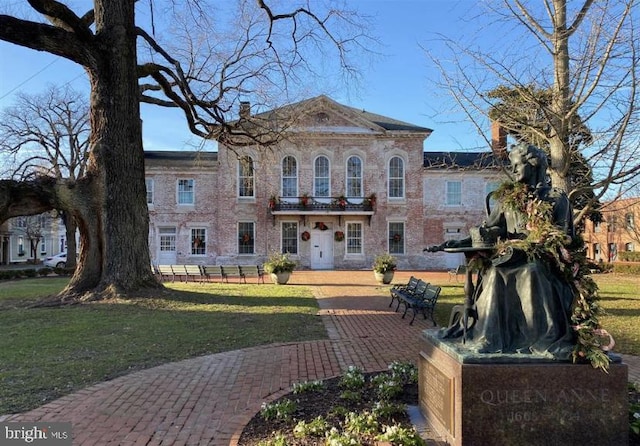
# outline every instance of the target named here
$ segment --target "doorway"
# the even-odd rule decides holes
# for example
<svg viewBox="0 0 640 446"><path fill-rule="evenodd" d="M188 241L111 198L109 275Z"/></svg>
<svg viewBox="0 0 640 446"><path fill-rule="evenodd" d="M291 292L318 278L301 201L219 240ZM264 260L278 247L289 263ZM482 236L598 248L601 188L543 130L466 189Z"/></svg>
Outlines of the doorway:
<svg viewBox="0 0 640 446"><path fill-rule="evenodd" d="M334 265L333 256L333 236L332 231L327 230L323 231L319 230L313 230L311 237L311 252L310 267L314 270L324 270L333 269Z"/></svg>

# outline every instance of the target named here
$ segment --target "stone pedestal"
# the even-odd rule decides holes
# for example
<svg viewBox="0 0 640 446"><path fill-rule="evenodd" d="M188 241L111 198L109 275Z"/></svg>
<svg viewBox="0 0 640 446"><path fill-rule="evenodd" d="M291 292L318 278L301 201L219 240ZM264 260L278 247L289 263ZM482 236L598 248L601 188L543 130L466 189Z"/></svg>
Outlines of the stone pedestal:
<svg viewBox="0 0 640 446"><path fill-rule="evenodd" d="M422 336L419 364L419 392L420 408L430 427L452 445L504 446L533 445L619 446L628 444L628 367L620 362L611 364L608 374L587 364L580 365L523 355L473 355L461 353L455 344L439 341L434 330L426 330Z"/></svg>

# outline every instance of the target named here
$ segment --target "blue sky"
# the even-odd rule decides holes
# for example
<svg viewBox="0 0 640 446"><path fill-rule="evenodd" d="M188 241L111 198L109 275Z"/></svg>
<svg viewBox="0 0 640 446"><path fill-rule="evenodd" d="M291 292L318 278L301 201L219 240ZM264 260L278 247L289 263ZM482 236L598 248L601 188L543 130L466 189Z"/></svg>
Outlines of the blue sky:
<svg viewBox="0 0 640 446"><path fill-rule="evenodd" d="M436 151L487 150L473 126L465 122L463 115L446 111L452 108L447 92L436 88L432 80L438 75L420 46L432 47L438 33L451 37L468 25L463 18L472 16L478 2L471 0L349 0L348 6L372 17L375 34L382 44L380 50L384 55L373 64L363 67L362 83L357 90L329 95L337 102L433 129L433 134L425 142L425 150ZM22 91L32 94L43 92L48 84L68 84L80 91L89 91L83 68L56 56L0 42L0 109L13 104L15 93ZM146 150L180 150L193 149L199 145L200 139L190 134L180 113L142 104L142 111L144 144Z"/></svg>

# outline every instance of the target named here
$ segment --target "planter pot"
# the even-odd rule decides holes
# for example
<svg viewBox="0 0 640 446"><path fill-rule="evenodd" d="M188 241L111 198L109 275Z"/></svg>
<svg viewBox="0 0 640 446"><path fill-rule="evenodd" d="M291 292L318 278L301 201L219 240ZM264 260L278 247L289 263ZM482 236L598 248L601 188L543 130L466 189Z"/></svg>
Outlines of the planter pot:
<svg viewBox="0 0 640 446"><path fill-rule="evenodd" d="M384 273L381 273L374 271L374 275L376 280L379 284L390 284L394 276L394 271L388 271Z"/></svg>
<svg viewBox="0 0 640 446"><path fill-rule="evenodd" d="M270 275L271 279L274 284L286 284L290 278L291 272L283 272L279 273L271 273Z"/></svg>

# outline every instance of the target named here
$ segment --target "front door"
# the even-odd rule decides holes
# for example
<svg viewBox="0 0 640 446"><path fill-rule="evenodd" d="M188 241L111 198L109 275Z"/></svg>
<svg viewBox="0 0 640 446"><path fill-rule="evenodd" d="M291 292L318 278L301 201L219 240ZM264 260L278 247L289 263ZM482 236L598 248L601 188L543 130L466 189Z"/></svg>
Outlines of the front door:
<svg viewBox="0 0 640 446"><path fill-rule="evenodd" d="M324 269L333 269L334 265L333 260L333 238L332 231L327 230L323 231L319 230L313 230L311 236L311 269L317 270Z"/></svg>
<svg viewBox="0 0 640 446"><path fill-rule="evenodd" d="M157 263L160 265L165 265L174 264L177 262L176 241L176 227L161 227L158 229L159 235L159 244L158 242L159 249L157 259Z"/></svg>

